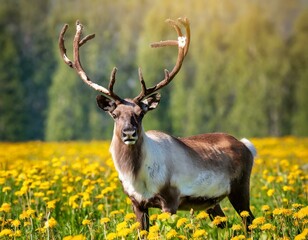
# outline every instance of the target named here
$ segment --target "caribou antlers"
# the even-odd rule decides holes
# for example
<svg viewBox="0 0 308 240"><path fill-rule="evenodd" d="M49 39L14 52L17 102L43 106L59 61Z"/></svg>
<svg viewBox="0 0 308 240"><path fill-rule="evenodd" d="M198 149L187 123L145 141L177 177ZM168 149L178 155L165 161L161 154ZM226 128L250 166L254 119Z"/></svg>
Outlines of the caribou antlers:
<svg viewBox="0 0 308 240"><path fill-rule="evenodd" d="M141 69L139 67L139 78L141 85L142 90L138 96L134 98L134 102L138 102L157 91L165 86L169 84L179 71L182 65L182 63L188 51L189 46L190 42L190 26L189 22L187 18L180 18L176 21L168 19L167 22L174 27L176 31L178 36L178 40L169 40L152 43L151 47L178 46L178 54L177 61L170 74L168 70L165 70L165 78L153 87L149 88L146 87L145 82L142 75ZM124 101L113 92L113 88L116 78L115 79L117 68L113 68L110 78L108 89L105 88L91 81L91 80L85 72L80 62L79 48L87 42L95 37L95 34L91 34L81 39L83 27L77 19L76 24L76 32L73 43L73 56L74 60L72 61L67 57L66 50L64 43L64 36L68 28L68 24L65 24L62 29L59 36L59 46L61 55L65 63L72 68L74 68L84 82L94 89L100 92L105 96L118 102L118 103ZM183 36L179 23L185 27L186 31L186 36Z"/></svg>

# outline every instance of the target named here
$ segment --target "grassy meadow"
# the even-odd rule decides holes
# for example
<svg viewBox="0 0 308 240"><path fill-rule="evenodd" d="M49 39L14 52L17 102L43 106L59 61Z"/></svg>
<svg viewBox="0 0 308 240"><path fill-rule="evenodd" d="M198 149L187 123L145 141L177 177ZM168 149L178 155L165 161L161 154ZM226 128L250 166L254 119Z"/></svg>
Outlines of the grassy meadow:
<svg viewBox="0 0 308 240"><path fill-rule="evenodd" d="M0 239L63 239L67 240L88 239L140 239L146 237L150 239L299 239L308 239L308 138L285 137L287 138L274 138L252 139L258 151L258 156L255 161L251 179L251 208L256 218L250 227L250 232L246 232L241 220L226 199L221 203L227 218L217 218L211 221L205 211L180 212L171 216L154 209L150 211L151 226L149 232L139 230L139 225L136 221L130 205L130 201L124 194L108 150L110 142L72 142L50 143L38 142L16 143L0 143ZM221 229L215 227L221 222L227 222L227 228ZM242 212L241 216L247 216L247 212Z"/></svg>

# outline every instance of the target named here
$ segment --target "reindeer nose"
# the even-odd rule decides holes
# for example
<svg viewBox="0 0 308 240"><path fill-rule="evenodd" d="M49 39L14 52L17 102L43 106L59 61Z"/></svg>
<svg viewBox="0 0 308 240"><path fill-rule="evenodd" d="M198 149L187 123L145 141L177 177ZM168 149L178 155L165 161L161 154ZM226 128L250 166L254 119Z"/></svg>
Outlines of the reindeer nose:
<svg viewBox="0 0 308 240"><path fill-rule="evenodd" d="M122 131L122 137L135 137L136 135L136 129L134 128L124 128Z"/></svg>
<svg viewBox="0 0 308 240"><path fill-rule="evenodd" d="M134 144L136 141L138 137L137 136L137 132L135 127L128 127L130 128L125 128L122 130L122 134L121 135L122 139L125 144Z"/></svg>

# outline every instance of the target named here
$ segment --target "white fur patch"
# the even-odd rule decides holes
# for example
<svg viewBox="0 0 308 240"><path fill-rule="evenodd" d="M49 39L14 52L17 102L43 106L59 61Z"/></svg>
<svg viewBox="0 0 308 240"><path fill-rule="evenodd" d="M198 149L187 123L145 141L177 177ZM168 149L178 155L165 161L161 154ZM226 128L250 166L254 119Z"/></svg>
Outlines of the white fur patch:
<svg viewBox="0 0 308 240"><path fill-rule="evenodd" d="M252 153L253 157L256 157L257 153L257 151L255 147L252 142L251 143L248 139L244 138L240 140L250 151Z"/></svg>

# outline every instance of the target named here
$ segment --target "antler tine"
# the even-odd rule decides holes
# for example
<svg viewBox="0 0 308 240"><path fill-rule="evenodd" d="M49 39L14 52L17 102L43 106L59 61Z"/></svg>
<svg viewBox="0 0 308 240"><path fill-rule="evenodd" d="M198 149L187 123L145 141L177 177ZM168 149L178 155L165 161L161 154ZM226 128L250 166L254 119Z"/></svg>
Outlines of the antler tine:
<svg viewBox="0 0 308 240"><path fill-rule="evenodd" d="M64 36L68 28L68 24L64 25L60 33L59 40L59 46L61 55L65 63L72 68L74 68L82 80L88 85L92 88L100 92L105 96L116 101L122 101L122 99L116 95L113 91L113 87L115 80L116 68L114 68L111 74L109 86L109 90L91 81L91 80L85 72L82 66L80 61L79 48L87 42L95 37L95 34L88 35L82 39L81 38L83 27L77 19L76 24L76 31L73 43L73 53L74 61L72 61L68 58L66 54L66 50L64 42Z"/></svg>
<svg viewBox="0 0 308 240"><path fill-rule="evenodd" d="M140 71L139 74L139 78L142 86L142 90L138 96L133 100L137 101L141 101L141 100L169 84L179 71L181 68L184 59L188 51L190 42L190 26L189 22L187 18L179 18L177 22L173 20L168 19L167 22L172 25L176 32L178 36L178 40L168 40L152 43L150 47L158 48L156 47L174 46L178 46L178 55L176 63L174 67L170 73L165 68L165 75L164 79L154 86L148 89L145 86L144 82L143 77L140 77ZM182 24L185 28L186 32L186 36L183 36L181 29L178 23Z"/></svg>

